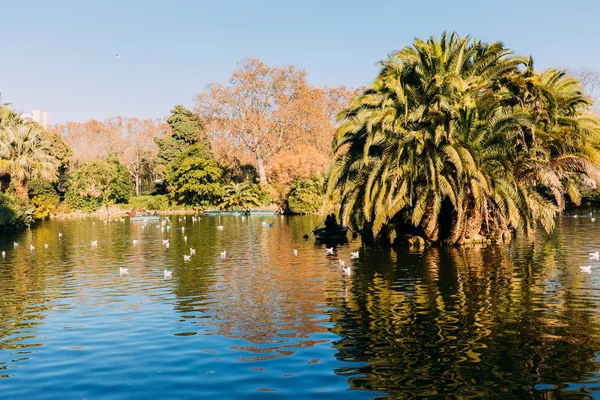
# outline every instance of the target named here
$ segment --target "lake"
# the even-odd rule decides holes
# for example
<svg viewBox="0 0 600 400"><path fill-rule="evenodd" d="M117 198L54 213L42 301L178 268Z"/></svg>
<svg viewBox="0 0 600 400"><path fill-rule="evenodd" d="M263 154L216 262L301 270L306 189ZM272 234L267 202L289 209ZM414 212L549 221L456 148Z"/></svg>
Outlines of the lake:
<svg viewBox="0 0 600 400"><path fill-rule="evenodd" d="M95 218L44 221L30 230L0 235L0 250L7 252L0 262L0 392L3 399L162 399L235 398L252 399L306 398L351 399L390 398L600 398L600 261L589 260L589 253L600 250L600 224L589 217L590 209L577 209L558 219L555 231L550 236L541 231L531 239L518 237L509 244L421 250L364 248L358 239L335 248L334 255L302 236L318 223L321 217L203 216L194 222L191 216L166 216L170 229L157 222L106 221ZM352 269L350 275L339 269L339 259ZM591 274L579 269L591 264ZM165 278L164 269L172 271L172 278ZM184 260L192 247L197 253ZM350 258L358 250L359 259Z"/></svg>

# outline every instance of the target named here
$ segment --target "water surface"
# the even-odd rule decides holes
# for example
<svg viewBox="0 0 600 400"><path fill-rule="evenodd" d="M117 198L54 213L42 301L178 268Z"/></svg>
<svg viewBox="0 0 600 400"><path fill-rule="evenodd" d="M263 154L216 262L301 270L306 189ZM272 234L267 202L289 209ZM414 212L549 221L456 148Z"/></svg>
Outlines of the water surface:
<svg viewBox="0 0 600 400"><path fill-rule="evenodd" d="M533 240L518 238L510 244L416 251L362 248L359 240L337 247L333 255L327 255L323 247L301 237L321 219L317 217L276 217L206 216L195 222L189 217L169 216L170 229L161 229L161 224L95 219L45 221L33 229L17 233L1 233L0 246L7 256L0 260L0 391L3 399L52 399L333 398L356 399L385 398L600 398L599 358L600 344L600 261L588 261L588 253L600 249L600 223L592 222L587 209L560 218L553 234L538 233ZM337 266L340 259L353 269L349 277ZM581 272L578 266L592 264L592 274ZM190 248L197 249L189 261L183 261ZM172 279L164 279L163 269L172 270ZM120 276L119 267L129 268L129 274ZM358 260L350 257L352 251L361 251ZM169 238L168 249L161 242Z"/></svg>

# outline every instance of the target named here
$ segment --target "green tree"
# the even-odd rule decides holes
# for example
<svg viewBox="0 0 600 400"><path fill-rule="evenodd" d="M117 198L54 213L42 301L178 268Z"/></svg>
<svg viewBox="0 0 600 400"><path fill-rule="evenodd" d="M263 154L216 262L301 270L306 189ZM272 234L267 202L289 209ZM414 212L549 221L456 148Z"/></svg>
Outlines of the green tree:
<svg viewBox="0 0 600 400"><path fill-rule="evenodd" d="M210 143L206 134L203 123L200 117L181 105L177 105L171 111L171 115L168 117L167 122L171 129L171 135L164 137L154 139L159 147L159 152L157 158L157 163L162 169L163 174L166 170L168 165L175 161L180 154L184 152L191 146L197 143L201 144L210 151Z"/></svg>
<svg viewBox="0 0 600 400"><path fill-rule="evenodd" d="M172 136L175 140L192 145L196 143L202 144L205 148L210 150L211 146L205 131L203 122L199 116L181 105L177 105L171 111L171 116L168 117L167 122L171 128L172 132Z"/></svg>
<svg viewBox="0 0 600 400"><path fill-rule="evenodd" d="M124 165L120 164L116 158L111 158L107 160L97 160L83 166L74 171L70 178L66 199L67 203L73 208L91 211L102 205L109 205L119 203L126 203L133 194L133 186L127 169Z"/></svg>
<svg viewBox="0 0 600 400"><path fill-rule="evenodd" d="M57 177L55 187L59 193L65 193L70 163L73 153L70 147L66 144L64 140L58 133L51 131L42 131L41 137L47 144L49 153L57 160Z"/></svg>
<svg viewBox="0 0 600 400"><path fill-rule="evenodd" d="M221 178L223 174L222 170L213 158L209 150L201 144L195 144L179 155L175 161L171 163L167 171L166 181L170 190L172 198L179 204L205 207L217 203L222 193Z"/></svg>
<svg viewBox="0 0 600 400"><path fill-rule="evenodd" d="M418 234L433 242L459 243L482 236L495 239L520 227L531 233L539 222L548 230L552 230L556 214L564 208L566 194L577 204L579 200L579 184L598 181L600 124L589 109L591 101L585 97L578 82L555 69L536 74L531 60L515 56L500 43L487 44L467 37L444 33L440 39L415 40L414 44L395 53L382 63L382 69L372 86L356 99L339 117L342 122L332 145L336 155L328 176L328 194L341 194L343 221L364 232L367 239L393 241L402 233Z"/></svg>

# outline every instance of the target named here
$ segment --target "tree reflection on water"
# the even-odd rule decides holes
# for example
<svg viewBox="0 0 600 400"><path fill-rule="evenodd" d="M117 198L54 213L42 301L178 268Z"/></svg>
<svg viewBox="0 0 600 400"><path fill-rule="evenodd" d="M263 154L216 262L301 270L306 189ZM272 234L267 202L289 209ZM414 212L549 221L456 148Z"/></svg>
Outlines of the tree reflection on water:
<svg viewBox="0 0 600 400"><path fill-rule="evenodd" d="M334 345L339 351L336 357L345 361L366 363L360 367L339 369L337 373L355 377L350 379L353 387L406 396L509 396L553 398L552 390L535 391L534 386L539 383L562 385L566 382L579 382L591 377L598 369L597 353L600 349L599 326L596 316L598 304L597 297L582 295L582 280L588 278L577 273L577 267L569 266L568 254L559 252L560 244L554 236L518 245L439 249L430 247L421 254L398 253L396 267L364 266L354 280L348 283L347 296L338 305L342 311L331 314L336 323L334 330L343 338Z"/></svg>

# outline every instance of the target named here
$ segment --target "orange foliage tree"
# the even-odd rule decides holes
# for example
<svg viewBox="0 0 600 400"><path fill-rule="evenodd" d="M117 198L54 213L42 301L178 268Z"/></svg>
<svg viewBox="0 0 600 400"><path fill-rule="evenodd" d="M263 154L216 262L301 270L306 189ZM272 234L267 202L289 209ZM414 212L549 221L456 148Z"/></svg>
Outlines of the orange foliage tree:
<svg viewBox="0 0 600 400"><path fill-rule="evenodd" d="M335 88L320 88L309 85L306 80L306 72L293 66L271 67L257 59L249 58L239 62L228 84L212 83L196 96L196 112L203 117L216 155L222 163L235 158L239 160L254 160L261 183L267 183L269 179L280 179L287 182L292 178L288 171L291 167L299 169L305 168L305 162L312 157L316 162L318 170L323 171L327 163L321 159L330 157L330 146L335 130L335 115L352 96L353 92L343 87ZM269 171L274 166L275 171Z"/></svg>
<svg viewBox="0 0 600 400"><path fill-rule="evenodd" d="M136 194L139 195L141 190L141 182L144 177L150 177L153 173L153 163L158 151L154 138L167 134L169 127L164 121L156 119L144 119L119 117L107 118L103 121L91 120L83 123L71 122L55 126L51 129L60 135L73 152L71 159L71 169L84 165L95 160L105 159L112 155L116 155L119 161L127 166L135 186Z"/></svg>

